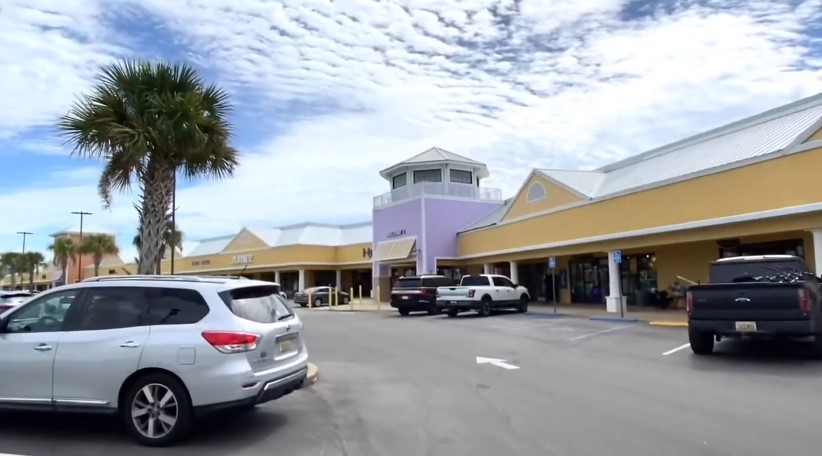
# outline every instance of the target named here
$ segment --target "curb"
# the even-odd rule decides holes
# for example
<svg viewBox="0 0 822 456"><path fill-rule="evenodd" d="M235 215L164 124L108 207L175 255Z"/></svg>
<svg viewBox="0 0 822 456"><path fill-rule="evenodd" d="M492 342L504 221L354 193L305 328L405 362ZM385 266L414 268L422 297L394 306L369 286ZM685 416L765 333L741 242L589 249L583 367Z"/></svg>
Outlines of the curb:
<svg viewBox="0 0 822 456"><path fill-rule="evenodd" d="M599 316L590 316L588 320L597 321L615 322L624 323L638 323L639 319L632 317L627 317L629 316L624 317L603 315Z"/></svg>
<svg viewBox="0 0 822 456"><path fill-rule="evenodd" d="M536 317L541 318L562 318L569 316L558 312L557 313L545 311L529 311L523 315Z"/></svg>
<svg viewBox="0 0 822 456"><path fill-rule="evenodd" d="M318 381L319 373L318 367L312 363L308 363L307 370L307 374L306 378L307 386L310 386L314 384Z"/></svg>
<svg viewBox="0 0 822 456"><path fill-rule="evenodd" d="M664 327L681 328L688 328L688 322L674 321L651 321L647 324L654 326Z"/></svg>

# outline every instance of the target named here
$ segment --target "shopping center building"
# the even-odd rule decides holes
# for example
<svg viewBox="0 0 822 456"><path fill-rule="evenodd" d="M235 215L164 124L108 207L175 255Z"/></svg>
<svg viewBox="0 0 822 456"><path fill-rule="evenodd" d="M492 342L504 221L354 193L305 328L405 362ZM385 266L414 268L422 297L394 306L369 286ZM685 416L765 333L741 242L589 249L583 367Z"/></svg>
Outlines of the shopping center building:
<svg viewBox="0 0 822 456"><path fill-rule="evenodd" d="M533 295L550 300L556 291L560 303L604 303L613 312L620 302L645 304L676 282L706 281L709 262L716 258L744 254L792 254L804 257L812 268L822 273L822 223L822 189L818 176L822 167L822 95L818 95L592 170L534 169L510 199L483 184L490 172L483 163L436 147L381 171L388 193L374 197L372 221L354 225L333 226L310 223L286 227L261 229L245 228L238 233L204 241L175 261L176 273L240 274L279 281L287 291L322 284L335 284L345 289L360 286L386 300L393 279L403 274L438 273L455 276L485 271L505 274L530 289Z"/></svg>

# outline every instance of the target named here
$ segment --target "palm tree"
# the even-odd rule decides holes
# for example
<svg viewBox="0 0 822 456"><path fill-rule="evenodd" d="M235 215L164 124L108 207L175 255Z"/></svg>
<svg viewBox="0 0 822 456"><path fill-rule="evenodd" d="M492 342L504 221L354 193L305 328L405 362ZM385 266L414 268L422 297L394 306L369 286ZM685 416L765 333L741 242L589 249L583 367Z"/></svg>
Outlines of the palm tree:
<svg viewBox="0 0 822 456"><path fill-rule="evenodd" d="M20 255L20 259L22 272L28 273L29 285L29 290L34 291L34 283L35 277L39 272L40 268L44 266L45 258L42 253L35 251L29 251Z"/></svg>
<svg viewBox="0 0 822 456"><path fill-rule="evenodd" d="M174 229L170 223L167 223L163 235L163 240L162 253L159 257L155 269L155 273L160 276L161 272L161 266L162 260L168 248L175 248L182 251L183 233L179 230ZM140 251L141 246L141 239L139 233L134 236L132 244ZM140 263L139 258L134 258L139 268Z"/></svg>
<svg viewBox="0 0 822 456"><path fill-rule="evenodd" d="M16 289L17 274L22 272L21 265L21 253L15 252L5 252L0 255L0 269L5 270L10 276L10 285L12 289Z"/></svg>
<svg viewBox="0 0 822 456"><path fill-rule="evenodd" d="M61 269L62 273L62 279L64 284L68 283L67 273L68 271L68 266L71 261L76 261L77 258L78 248L70 238L56 238L52 244L48 246L48 249L53 252L53 264Z"/></svg>
<svg viewBox="0 0 822 456"><path fill-rule="evenodd" d="M80 245L79 252L83 254L88 254L92 256L95 276L99 276L99 272L104 256L109 255L117 255L119 251L113 236L105 234L89 234L83 238L82 244Z"/></svg>
<svg viewBox="0 0 822 456"><path fill-rule="evenodd" d="M171 201L178 171L187 179L202 177L224 178L232 175L238 163L238 153L229 143L232 133L228 119L231 109L228 94L214 85L205 83L190 65L137 60L123 61L103 67L91 92L75 103L69 113L59 119L58 128L79 156L101 159L105 164L98 186L105 207L109 207L115 190L129 190L133 179L142 191L138 207L140 246L139 274L150 274L163 254L163 231L170 218Z"/></svg>

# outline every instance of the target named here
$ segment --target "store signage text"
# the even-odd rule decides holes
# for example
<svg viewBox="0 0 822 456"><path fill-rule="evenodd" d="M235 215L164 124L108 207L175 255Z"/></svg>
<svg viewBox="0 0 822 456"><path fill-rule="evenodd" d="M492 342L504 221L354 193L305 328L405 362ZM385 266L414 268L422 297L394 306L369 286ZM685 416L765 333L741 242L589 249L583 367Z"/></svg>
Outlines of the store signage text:
<svg viewBox="0 0 822 456"><path fill-rule="evenodd" d="M389 238L393 238L403 236L407 233L405 229L397 229L399 230L394 230L389 232L387 236Z"/></svg>
<svg viewBox="0 0 822 456"><path fill-rule="evenodd" d="M202 266L206 266L210 265L210 260L194 260L196 261L192 261L191 264L193 267Z"/></svg>
<svg viewBox="0 0 822 456"><path fill-rule="evenodd" d="M374 251L370 248L363 248L362 253L363 258L372 258L373 252Z"/></svg>
<svg viewBox="0 0 822 456"><path fill-rule="evenodd" d="M240 255L238 256L234 256L232 260L232 264L249 264L253 262L253 255Z"/></svg>

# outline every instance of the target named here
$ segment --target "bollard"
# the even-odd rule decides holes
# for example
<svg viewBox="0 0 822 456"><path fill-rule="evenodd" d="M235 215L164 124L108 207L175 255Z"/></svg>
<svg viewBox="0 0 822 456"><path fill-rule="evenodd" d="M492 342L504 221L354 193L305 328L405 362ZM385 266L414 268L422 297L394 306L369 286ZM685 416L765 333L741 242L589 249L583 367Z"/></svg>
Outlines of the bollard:
<svg viewBox="0 0 822 456"><path fill-rule="evenodd" d="M376 292L375 296L377 311L380 311L380 300L381 302L380 295L380 286L377 286L376 288Z"/></svg>
<svg viewBox="0 0 822 456"><path fill-rule="evenodd" d="M361 309L363 302L362 289L362 285L360 285L358 286L359 300L359 305ZM352 298L353 300L353 295Z"/></svg>
<svg viewBox="0 0 822 456"><path fill-rule="evenodd" d="M349 292L349 296L348 301L350 306L350 310L354 310L354 305L353 301L354 295L354 291L353 287L350 287Z"/></svg>
<svg viewBox="0 0 822 456"><path fill-rule="evenodd" d="M338 299L337 287L332 287L331 290L331 294L329 297L329 306L335 308L336 308Z"/></svg>
<svg viewBox="0 0 822 456"><path fill-rule="evenodd" d="M307 294L308 306L310 310L313 306L313 302L312 297L310 293Z"/></svg>

